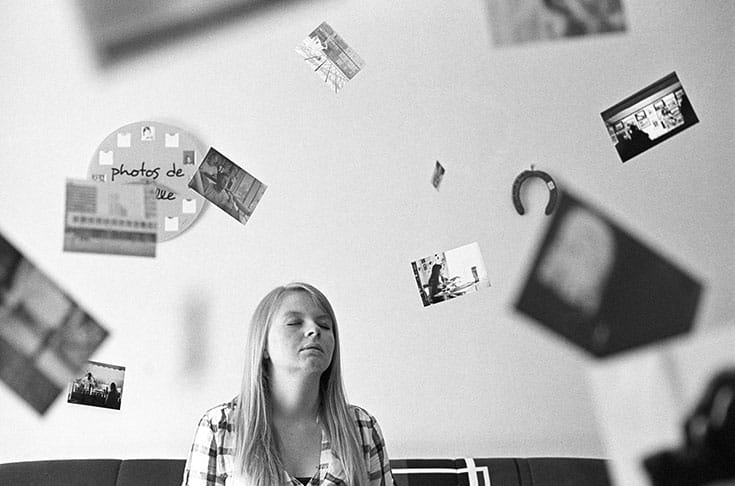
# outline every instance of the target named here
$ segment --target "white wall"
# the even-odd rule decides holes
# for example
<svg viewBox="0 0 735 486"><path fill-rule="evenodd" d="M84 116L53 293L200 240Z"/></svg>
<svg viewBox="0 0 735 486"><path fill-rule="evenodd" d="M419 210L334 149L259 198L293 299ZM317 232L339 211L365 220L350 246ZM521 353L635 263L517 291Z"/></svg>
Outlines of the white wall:
<svg viewBox="0 0 735 486"><path fill-rule="evenodd" d="M733 317L734 236L733 155L733 3L728 0L627 1L628 34L494 49L484 2L314 0L287 4L102 70L98 69L73 2L1 2L0 37L0 230L106 326L112 335L91 359L127 367L122 411L68 405L62 397L40 418L5 385L0 383L0 461L74 457L185 457L196 422L204 410L237 394L245 324L260 297L275 285L297 278L317 284L332 300L341 323L348 397L380 418L392 457L554 455L603 456L584 370L591 359L511 309L545 222L546 191L539 183L526 190L527 216L516 215L509 196L513 178L533 162L599 205L626 226L701 277L707 286L697 320L698 329L717 326ZM217 209L209 208L188 232L159 246L156 259L62 253L64 179L84 176L95 146L116 127L147 118L185 127L235 160L270 187L245 228ZM675 69L702 122L625 164L621 164L598 113ZM493 288L424 309L417 295L409 261L475 241L479 242ZM324 88L292 49L321 21L327 20L368 63L338 96ZM439 193L429 183L436 159L448 169ZM187 368L187 352L195 351L204 361L199 372ZM190 343L191 323L201 322L200 340Z"/></svg>

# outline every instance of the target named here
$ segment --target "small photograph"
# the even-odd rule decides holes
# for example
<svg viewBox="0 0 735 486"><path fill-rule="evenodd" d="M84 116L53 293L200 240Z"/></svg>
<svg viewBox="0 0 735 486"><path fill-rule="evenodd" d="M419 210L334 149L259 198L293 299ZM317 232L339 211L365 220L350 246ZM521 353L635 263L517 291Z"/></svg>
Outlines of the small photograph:
<svg viewBox="0 0 735 486"><path fill-rule="evenodd" d="M699 121L677 75L673 72L601 113L604 122L622 162L626 161L688 128Z"/></svg>
<svg viewBox="0 0 735 486"><path fill-rule="evenodd" d="M195 165L195 151L191 150L184 150L182 154L182 164L185 165Z"/></svg>
<svg viewBox="0 0 735 486"><path fill-rule="evenodd" d="M313 69L316 74L322 79L329 88L337 92L363 68L365 63L360 56L324 21L295 49Z"/></svg>
<svg viewBox="0 0 735 486"><path fill-rule="evenodd" d="M40 414L44 413L68 383L79 371L88 359L108 336L108 332L52 281L29 261L9 242L0 235L0 379L4 382Z"/></svg>
<svg viewBox="0 0 735 486"><path fill-rule="evenodd" d="M537 41L621 32L626 30L626 22L621 0L487 0L493 38L495 46L502 46Z"/></svg>
<svg viewBox="0 0 735 486"><path fill-rule="evenodd" d="M143 126L141 129L141 141L151 141L155 140L155 127L151 126Z"/></svg>
<svg viewBox="0 0 735 486"><path fill-rule="evenodd" d="M80 374L74 380L69 383L67 401L69 403L108 408L118 410L120 409L124 383L125 367L92 361L88 361L86 366Z"/></svg>
<svg viewBox="0 0 735 486"><path fill-rule="evenodd" d="M686 272L641 242L596 210L564 191L516 304L516 309L598 357L607 356L687 332L691 329L702 290L701 284Z"/></svg>
<svg viewBox="0 0 735 486"><path fill-rule="evenodd" d="M265 192L267 186L243 169L213 148L210 148L190 182L189 187L217 206L242 224L247 223L257 205Z"/></svg>
<svg viewBox="0 0 735 486"><path fill-rule="evenodd" d="M70 252L97 253L151 257L156 256L157 231L158 225L157 214L156 189L153 184L99 184L94 181L80 180L68 180L66 188L66 212L63 250Z"/></svg>
<svg viewBox="0 0 735 486"><path fill-rule="evenodd" d="M445 173L445 169L438 160L436 162L434 172L432 178L432 184L434 188L438 190L442 180Z"/></svg>
<svg viewBox="0 0 735 486"><path fill-rule="evenodd" d="M476 242L447 251L431 255L412 262L411 264L420 297L424 307L477 291L485 287L490 287L490 283L485 265L480 250L479 246Z"/></svg>

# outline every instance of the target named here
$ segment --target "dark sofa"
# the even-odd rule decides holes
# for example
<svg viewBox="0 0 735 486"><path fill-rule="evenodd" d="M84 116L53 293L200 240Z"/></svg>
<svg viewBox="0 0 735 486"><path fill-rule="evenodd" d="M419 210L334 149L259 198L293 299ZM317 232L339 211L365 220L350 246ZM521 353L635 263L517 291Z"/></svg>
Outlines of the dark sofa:
<svg viewBox="0 0 735 486"><path fill-rule="evenodd" d="M610 485L605 460L581 458L477 458L473 459L418 459L390 460L398 486L606 486ZM180 486L185 462L180 459L88 459L72 460L32 461L0 464L0 485L17 486Z"/></svg>

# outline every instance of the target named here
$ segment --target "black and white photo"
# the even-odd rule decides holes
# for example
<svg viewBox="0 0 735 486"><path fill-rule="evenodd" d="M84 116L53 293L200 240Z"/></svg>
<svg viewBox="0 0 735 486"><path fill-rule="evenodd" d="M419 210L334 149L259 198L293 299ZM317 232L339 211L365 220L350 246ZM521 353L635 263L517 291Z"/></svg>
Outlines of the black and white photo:
<svg viewBox="0 0 735 486"><path fill-rule="evenodd" d="M419 295L424 307L458 297L490 286L489 278L478 243L476 242L415 260L411 264Z"/></svg>
<svg viewBox="0 0 735 486"><path fill-rule="evenodd" d="M93 181L77 180L68 180L66 187L66 208L63 250L69 252L98 253L152 257L156 255L157 232L158 228L156 190L152 184L100 184Z"/></svg>
<svg viewBox="0 0 735 486"><path fill-rule="evenodd" d="M124 385L125 367L93 361L88 361L82 372L69 384L67 399L68 403L100 407L119 410L121 406Z"/></svg>
<svg viewBox="0 0 735 486"><path fill-rule="evenodd" d="M296 50L313 69L316 74L320 76L328 87L336 92L342 89L365 65L364 61L332 28L328 23L324 22L315 29L297 46Z"/></svg>
<svg viewBox="0 0 735 486"><path fill-rule="evenodd" d="M488 4L488 13L490 18L492 35L495 45L499 46L537 41L621 32L626 30L626 21L621 0L486 0Z"/></svg>
<svg viewBox="0 0 735 486"><path fill-rule="evenodd" d="M601 113L609 135L622 161L626 161L681 132L699 121L684 89L675 72L662 78Z"/></svg>
<svg viewBox="0 0 735 486"><path fill-rule="evenodd" d="M5 238L0 235L0 379L40 414L44 414L66 385L107 337L108 332L48 277L33 264Z"/></svg>
<svg viewBox="0 0 735 486"><path fill-rule="evenodd" d="M219 152L211 147L188 185L192 189L217 206L242 224L247 223L267 188L267 186Z"/></svg>

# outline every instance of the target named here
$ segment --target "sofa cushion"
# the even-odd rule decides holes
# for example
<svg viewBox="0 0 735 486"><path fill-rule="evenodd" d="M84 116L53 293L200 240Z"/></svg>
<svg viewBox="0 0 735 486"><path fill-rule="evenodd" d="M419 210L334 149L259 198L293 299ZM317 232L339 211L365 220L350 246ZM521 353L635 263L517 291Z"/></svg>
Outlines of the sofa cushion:
<svg viewBox="0 0 735 486"><path fill-rule="evenodd" d="M578 458L530 458L528 459L516 459L521 464L525 464L523 472L528 474L530 482L524 479L523 483L535 486L586 486L590 485L601 486L611 486L605 461L600 459Z"/></svg>
<svg viewBox="0 0 735 486"><path fill-rule="evenodd" d="M180 485L183 478L183 473L185 465L185 460L173 459L137 459L122 461L117 479L116 486L155 486Z"/></svg>
<svg viewBox="0 0 735 486"><path fill-rule="evenodd" d="M57 486L61 485L88 486L115 485L121 461L117 459L82 459L78 460L67 460L35 461L0 464L0 484L17 486Z"/></svg>

